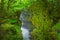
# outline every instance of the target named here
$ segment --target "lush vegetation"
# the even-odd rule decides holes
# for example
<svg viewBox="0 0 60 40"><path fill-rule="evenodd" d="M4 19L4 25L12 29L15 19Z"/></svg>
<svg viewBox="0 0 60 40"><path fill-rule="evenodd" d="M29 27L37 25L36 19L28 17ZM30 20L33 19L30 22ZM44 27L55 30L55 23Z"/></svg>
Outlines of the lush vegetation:
<svg viewBox="0 0 60 40"><path fill-rule="evenodd" d="M33 4L30 8L32 16L31 20L34 26L36 27L31 34L32 34L32 36L33 40L60 40L59 38L60 36L60 27L59 29L60 25L60 21L59 23L60 19L60 10L59 12L60 8L60 1L58 0L52 0L54 1L50 0L37 0L36 3ZM55 31L54 29L55 27ZM59 32L58 33L58 31L59 31Z"/></svg>
<svg viewBox="0 0 60 40"><path fill-rule="evenodd" d="M31 16L32 17L28 19L32 22L32 24L35 26L31 28L36 28L32 30L34 31L31 32L32 38L32 40L60 40L60 0L0 0L0 40L23 40L21 30L21 25L22 25L20 20L19 19L21 12L21 10L25 10L29 9Z"/></svg>
<svg viewBox="0 0 60 40"><path fill-rule="evenodd" d="M21 21L19 19L21 12L22 8L23 10L29 7L32 3L33 2L35 1L33 0L0 0L0 40L23 40L21 30Z"/></svg>
<svg viewBox="0 0 60 40"><path fill-rule="evenodd" d="M3 23L0 29L0 40L23 40L20 28L18 25L13 25L9 23L5 23L4 25Z"/></svg>

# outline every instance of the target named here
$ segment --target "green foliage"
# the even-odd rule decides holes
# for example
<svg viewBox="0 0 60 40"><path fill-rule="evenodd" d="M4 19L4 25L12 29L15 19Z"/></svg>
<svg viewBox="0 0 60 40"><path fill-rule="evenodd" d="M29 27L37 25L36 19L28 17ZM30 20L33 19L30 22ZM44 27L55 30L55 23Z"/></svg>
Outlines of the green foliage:
<svg viewBox="0 0 60 40"><path fill-rule="evenodd" d="M58 33L56 31L52 30L52 26L56 24L60 18L59 6L59 2L56 0L51 1L53 0L45 0L47 1L42 0L38 0L36 3L31 6L31 9L30 7L32 17L31 20L33 24L33 25L37 28L33 30L32 33L33 40L57 40L58 39L57 36ZM58 2L58 3L57 4L57 2ZM56 21L57 21L57 22L56 23ZM59 24L59 26L60 26L60 25ZM41 37L40 38L40 36L41 36Z"/></svg>
<svg viewBox="0 0 60 40"><path fill-rule="evenodd" d="M33 39L34 40L57 40L57 33L54 31L50 32L48 31L44 31L44 32L38 28L39 29L34 29L31 34Z"/></svg>
<svg viewBox="0 0 60 40"><path fill-rule="evenodd" d="M0 0L0 27L1 25L0 32L0 40L23 40L22 37L21 30L20 26L21 28L21 22L19 20L20 15L20 11L23 9L27 9L32 3L33 2L37 0ZM19 26L19 24L20 24L20 25Z"/></svg>
<svg viewBox="0 0 60 40"><path fill-rule="evenodd" d="M11 1L7 0L4 0L4 7L7 11L11 13L12 12L16 12L14 11L20 10L24 8L26 8L30 6L34 0L9 0Z"/></svg>
<svg viewBox="0 0 60 40"><path fill-rule="evenodd" d="M58 34L57 37L58 35L58 40L60 40L60 33L58 33Z"/></svg>
<svg viewBox="0 0 60 40"><path fill-rule="evenodd" d="M57 33L58 40L60 40L60 22L57 23L57 24L52 27L52 30L56 31L58 34Z"/></svg>
<svg viewBox="0 0 60 40"><path fill-rule="evenodd" d="M57 24L52 27L52 30L60 30L60 22L57 23Z"/></svg>
<svg viewBox="0 0 60 40"><path fill-rule="evenodd" d="M22 37L21 31L19 26L10 24L11 23L6 23L1 25L3 26L0 28L0 39L3 40L23 40Z"/></svg>
<svg viewBox="0 0 60 40"><path fill-rule="evenodd" d="M16 23L18 21L13 19L11 20L9 20L8 18L7 22L12 23Z"/></svg>
<svg viewBox="0 0 60 40"><path fill-rule="evenodd" d="M44 40L43 35L43 31L42 33L40 29L34 29L32 33L31 33L33 40Z"/></svg>
<svg viewBox="0 0 60 40"><path fill-rule="evenodd" d="M19 15L22 9L24 10L30 8L32 16L31 20L32 24L36 27L32 32L31 34L33 39L34 40L60 40L60 26L59 28L60 24L60 21L58 24L58 22L60 19L60 1L58 0L0 0L0 22L1 26L0 31L0 39L3 40L22 40L21 29L20 30L19 23L21 27L21 22L19 22L19 16L21 15ZM36 3L32 3L35 2L36 1ZM31 6L32 7L30 7L30 6ZM30 21L30 18L29 19ZM55 24L56 24L56 25L55 26ZM53 27L53 25L54 25L54 26Z"/></svg>
<svg viewBox="0 0 60 40"><path fill-rule="evenodd" d="M41 0L41 4L40 1L32 5L30 9L31 9L31 12L32 16L31 20L34 26L35 25L37 27L44 26L42 25L46 26L50 26L51 22L52 24L52 19L51 21L48 15L48 9L46 8L45 7L43 2ZM35 20L36 20L36 21L35 22Z"/></svg>

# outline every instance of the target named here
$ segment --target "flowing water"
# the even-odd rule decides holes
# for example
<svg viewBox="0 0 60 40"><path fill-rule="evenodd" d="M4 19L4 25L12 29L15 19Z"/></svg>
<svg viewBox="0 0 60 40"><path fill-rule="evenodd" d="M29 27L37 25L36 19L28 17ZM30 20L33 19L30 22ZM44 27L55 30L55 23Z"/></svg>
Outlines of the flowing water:
<svg viewBox="0 0 60 40"><path fill-rule="evenodd" d="M23 40L30 40L30 36L31 38L30 34L29 29L26 28L22 26L21 28L23 37Z"/></svg>
<svg viewBox="0 0 60 40"><path fill-rule="evenodd" d="M32 29L33 26L31 22L29 20L30 15L29 11L25 12L27 11L22 11L21 16L20 14L20 19L22 23L21 30L22 30L23 40L32 40L31 37L31 35L30 34L33 28Z"/></svg>
<svg viewBox="0 0 60 40"><path fill-rule="evenodd" d="M21 28L23 36L23 40L30 40L29 37L29 33L28 29L22 28Z"/></svg>

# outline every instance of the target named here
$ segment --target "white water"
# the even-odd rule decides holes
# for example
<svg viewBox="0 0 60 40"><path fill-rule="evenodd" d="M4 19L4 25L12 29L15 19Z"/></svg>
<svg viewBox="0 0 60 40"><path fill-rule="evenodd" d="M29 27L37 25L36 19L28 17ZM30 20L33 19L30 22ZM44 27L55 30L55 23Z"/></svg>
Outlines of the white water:
<svg viewBox="0 0 60 40"><path fill-rule="evenodd" d="M28 11L22 11L21 16L20 14L20 19L22 23L21 29L22 31L23 40L31 40L30 30L29 26L30 28L31 24L28 19L29 19L30 15L29 9Z"/></svg>
<svg viewBox="0 0 60 40"><path fill-rule="evenodd" d="M21 27L23 38L23 40L30 40L29 30L23 27Z"/></svg>

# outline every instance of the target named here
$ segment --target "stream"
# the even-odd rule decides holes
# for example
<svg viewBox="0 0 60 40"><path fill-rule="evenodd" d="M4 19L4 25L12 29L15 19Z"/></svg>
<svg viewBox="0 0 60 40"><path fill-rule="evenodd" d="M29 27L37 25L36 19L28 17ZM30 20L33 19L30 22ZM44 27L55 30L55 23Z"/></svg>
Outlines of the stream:
<svg viewBox="0 0 60 40"><path fill-rule="evenodd" d="M33 29L33 25L32 24L30 20L29 22L29 17L31 17L30 13L28 12L30 11L22 11L21 16L20 14L20 19L22 23L21 29L22 31L23 40L32 40L31 35L30 34Z"/></svg>
<svg viewBox="0 0 60 40"><path fill-rule="evenodd" d="M23 40L30 40L30 36L31 38L30 34L29 29L23 26L22 25L21 30L22 30Z"/></svg>

